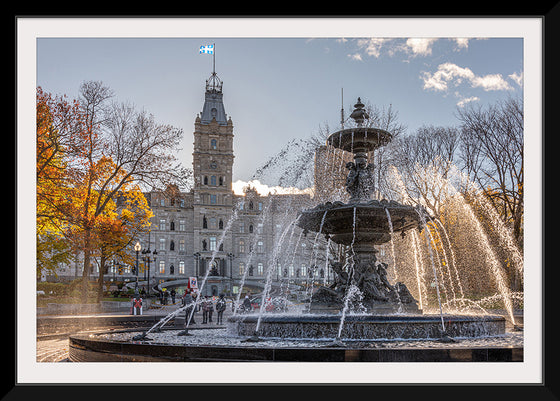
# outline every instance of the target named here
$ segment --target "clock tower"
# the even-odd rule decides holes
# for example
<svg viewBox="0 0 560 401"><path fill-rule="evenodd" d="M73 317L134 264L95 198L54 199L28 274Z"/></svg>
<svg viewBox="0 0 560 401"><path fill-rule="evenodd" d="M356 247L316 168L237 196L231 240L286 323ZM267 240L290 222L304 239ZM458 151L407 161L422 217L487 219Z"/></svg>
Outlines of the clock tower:
<svg viewBox="0 0 560 401"><path fill-rule="evenodd" d="M227 254L232 252L232 244L231 235L227 235L220 243L225 228L231 216L233 208L232 173L234 156L233 151L233 124L231 118L226 115L223 101L222 82L214 71L206 82L204 106L201 113L196 117L195 122L193 152L194 198L193 204L194 212L194 234L195 268L199 277L203 277L208 268L213 279L217 281L219 277L230 276L225 274L227 267ZM214 258L211 264L213 254Z"/></svg>

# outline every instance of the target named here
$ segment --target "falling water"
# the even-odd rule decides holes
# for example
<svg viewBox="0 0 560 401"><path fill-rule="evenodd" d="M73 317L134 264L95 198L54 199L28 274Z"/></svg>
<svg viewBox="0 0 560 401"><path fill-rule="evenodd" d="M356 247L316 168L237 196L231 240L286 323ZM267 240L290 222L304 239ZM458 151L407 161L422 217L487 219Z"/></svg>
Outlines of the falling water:
<svg viewBox="0 0 560 401"><path fill-rule="evenodd" d="M442 330L445 334L445 327L443 317L443 313L441 299L439 289L439 285L433 255L430 244L428 229L425 219L422 213L417 209L417 212L421 220L422 224L424 228L425 237L429 253L433 271L436 288L436 290L440 312L441 322L442 326Z"/></svg>
<svg viewBox="0 0 560 401"><path fill-rule="evenodd" d="M267 267L265 286L262 293L261 301L258 318L256 326L255 333L259 332L261 322L263 313L265 309L265 302L270 292L272 281L272 273L277 265L279 257L280 250L282 246L285 236L289 230L290 226L288 226L282 233L278 243L273 252L272 258L270 262Z"/></svg>
<svg viewBox="0 0 560 401"><path fill-rule="evenodd" d="M451 254L452 262L455 273L455 275L461 296L461 299L465 297L462 285L458 271L454 251L446 229L440 219L436 218L435 217L434 221L439 224L441 228L446 239L447 244Z"/></svg>
<svg viewBox="0 0 560 401"><path fill-rule="evenodd" d="M188 304L173 311L161 319L155 324L146 331L142 336L144 336L152 332L156 329L161 329L164 325L181 312L188 308L192 304ZM237 218L238 213L238 209L236 208L230 217L217 244L212 256L209 266L211 266L215 258L217 251L224 240L226 235L230 230L233 223ZM186 318L186 324L187 328L191 320L199 300L201 294L211 269L208 268L202 282L195 301L195 306L192 310L187 320Z"/></svg>
<svg viewBox="0 0 560 401"><path fill-rule="evenodd" d="M259 237L259 229L253 231L253 240L251 246L250 251L240 283L238 292L234 306L233 314L235 315L238 311L240 298L248 272L250 268L252 260L256 247ZM270 198L261 215L260 223L264 223L272 202Z"/></svg>
<svg viewBox="0 0 560 401"><path fill-rule="evenodd" d="M356 206L353 209L353 236L352 241L350 247L352 254L350 258L350 262L348 274L348 280L345 297L344 298L344 305L342 311L340 323L337 338L338 339L340 338L346 315L348 308L350 297L354 295L354 289L351 293L350 289L355 286L351 285L351 280L353 275L354 261L354 257L355 255L353 245L354 245L356 228Z"/></svg>
<svg viewBox="0 0 560 401"><path fill-rule="evenodd" d="M193 315L195 312L199 303L202 292L208 278L209 274L212 269L210 267L212 266L218 251L224 240L226 235L230 230L233 223L237 218L238 214L239 208L235 208L223 231L215 248L211 256L211 259L206 270L205 274L197 294L194 307L192 308L189 316L186 323L187 330Z"/></svg>
<svg viewBox="0 0 560 401"><path fill-rule="evenodd" d="M315 236L313 246L313 251L309 265L310 270L315 266L317 259L317 241L319 237L322 232L323 227L328 210L325 210L320 224L320 228ZM312 274L315 273L311 270L307 273L306 285L307 283L306 293L306 297L307 295L309 300L308 305L308 311L310 311L313 294L313 278ZM311 286L309 283L311 277ZM310 291L309 296L308 291Z"/></svg>
<svg viewBox="0 0 560 401"><path fill-rule="evenodd" d="M393 237L393 226L389 210L386 208L384 208L386 213L389 227L390 231L390 235L391 239L390 244L391 242L391 248L393 263L392 262L394 275L394 279L396 282L398 278L397 274L396 263L395 251Z"/></svg>
<svg viewBox="0 0 560 401"><path fill-rule="evenodd" d="M462 205L470 220L475 226L478 233L478 238L480 241L485 252L493 274L504 303L507 313L508 313L512 323L515 324L515 319L513 313L513 308L510 290L509 289L504 278L500 265L491 247L488 239L479 221L476 217L470 205L466 202L461 195Z"/></svg>
<svg viewBox="0 0 560 401"><path fill-rule="evenodd" d="M424 269L422 259L422 254L419 259L418 254L420 251L416 231L412 231L412 235L410 236L411 246L413 250L416 274L420 305L420 309L423 310L423 303L422 296L427 293L424 276Z"/></svg>

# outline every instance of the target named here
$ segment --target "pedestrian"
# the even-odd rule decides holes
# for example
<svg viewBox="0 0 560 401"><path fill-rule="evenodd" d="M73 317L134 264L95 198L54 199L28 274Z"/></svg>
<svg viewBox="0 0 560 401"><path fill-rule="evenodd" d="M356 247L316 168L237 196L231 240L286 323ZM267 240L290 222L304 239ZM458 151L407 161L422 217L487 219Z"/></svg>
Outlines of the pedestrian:
<svg viewBox="0 0 560 401"><path fill-rule="evenodd" d="M171 297L172 301L172 304L175 304L176 294L176 292L174 288L172 288L170 292Z"/></svg>
<svg viewBox="0 0 560 401"><path fill-rule="evenodd" d="M243 312L247 313L251 311L252 308L250 300L248 295L246 295L242 305L242 308Z"/></svg>
<svg viewBox="0 0 560 401"><path fill-rule="evenodd" d="M207 324L208 322L208 318L210 309L210 305L207 295L202 302L202 307L203 319L202 324Z"/></svg>
<svg viewBox="0 0 560 401"><path fill-rule="evenodd" d="M211 323L214 309L213 303L213 299L212 297L208 297L207 302L208 300L208 322Z"/></svg>
<svg viewBox="0 0 560 401"><path fill-rule="evenodd" d="M216 304L217 320L216 324L221 325L219 324L223 324L223 314L226 308L226 301L224 298L224 294L220 294L220 296Z"/></svg>
<svg viewBox="0 0 560 401"><path fill-rule="evenodd" d="M164 302L162 303L165 305L167 305L167 301L169 296L169 294L167 290L164 290L163 297Z"/></svg>
<svg viewBox="0 0 560 401"><path fill-rule="evenodd" d="M185 326L187 326L191 324L197 324L194 320L194 306L195 301L191 294L189 290L187 289L182 299L182 306L185 307L186 314L185 317ZM189 319L190 316L190 320L188 324L186 323Z"/></svg>

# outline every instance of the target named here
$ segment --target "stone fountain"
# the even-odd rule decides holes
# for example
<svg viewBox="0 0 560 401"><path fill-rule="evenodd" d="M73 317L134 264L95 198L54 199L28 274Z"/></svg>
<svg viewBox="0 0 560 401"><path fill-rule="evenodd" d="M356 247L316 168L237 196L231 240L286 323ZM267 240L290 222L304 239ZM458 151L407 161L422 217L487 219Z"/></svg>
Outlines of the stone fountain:
<svg viewBox="0 0 560 401"><path fill-rule="evenodd" d="M398 282L391 284L387 278L387 264L377 262L375 245L380 245L391 241L391 234L399 232L403 237L408 229L421 229L421 216L425 220L428 215L424 208L403 205L395 201L379 200L371 199L374 192L374 165L367 162L370 153L390 142L393 136L385 130L363 126L364 121L369 118L359 97L351 116L358 127L345 129L328 136L327 145L352 153L354 161L345 165L349 171L345 187L350 196L349 203L338 202L321 204L312 209L303 211L297 223L306 232L319 232L335 243L345 245L347 250L345 262L334 262L330 265L336 276L334 284L329 287L320 287L312 298L310 311L340 311L343 306L348 287L352 285L358 288L363 298L361 304L368 312L379 314L399 312L419 312L416 301L404 283Z"/></svg>

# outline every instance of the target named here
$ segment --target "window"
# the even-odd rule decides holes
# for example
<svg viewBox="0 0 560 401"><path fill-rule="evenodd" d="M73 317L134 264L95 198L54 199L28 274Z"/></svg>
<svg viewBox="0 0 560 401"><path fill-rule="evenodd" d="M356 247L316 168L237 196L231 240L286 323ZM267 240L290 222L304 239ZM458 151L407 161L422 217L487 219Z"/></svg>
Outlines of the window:
<svg viewBox="0 0 560 401"><path fill-rule="evenodd" d="M264 267L262 262L259 262L257 265L257 275L261 275L261 277L264 273Z"/></svg>
<svg viewBox="0 0 560 401"><path fill-rule="evenodd" d="M245 270L245 264L242 262L240 262L239 265L239 274L242 275L244 274Z"/></svg>
<svg viewBox="0 0 560 401"><path fill-rule="evenodd" d="M216 150L217 148L217 141L216 139L212 139L210 143L211 145L211 149L212 149Z"/></svg>
<svg viewBox="0 0 560 401"><path fill-rule="evenodd" d="M258 223L257 228L257 232L258 234L262 234L263 232L263 223Z"/></svg>
<svg viewBox="0 0 560 401"><path fill-rule="evenodd" d="M162 198L160 198L160 204L161 206L165 206L165 200L162 196Z"/></svg>
<svg viewBox="0 0 560 401"><path fill-rule="evenodd" d="M216 229L217 225L216 224L216 219L215 217L211 217L209 220L209 228L212 229Z"/></svg>
<svg viewBox="0 0 560 401"><path fill-rule="evenodd" d="M251 223L249 226L249 233L253 233L253 226Z"/></svg>
<svg viewBox="0 0 560 401"><path fill-rule="evenodd" d="M262 202L258 202L258 210L261 211L262 211L263 207L263 203Z"/></svg>
<svg viewBox="0 0 560 401"><path fill-rule="evenodd" d="M244 254L245 252L245 241L242 239L240 239L238 245L238 250L240 254Z"/></svg>
<svg viewBox="0 0 560 401"><path fill-rule="evenodd" d="M245 231L245 224L244 222L240 222L239 225L239 233L244 233Z"/></svg>
<svg viewBox="0 0 560 401"><path fill-rule="evenodd" d="M174 266L172 263L170 266L170 274L173 275L174 275Z"/></svg>
<svg viewBox="0 0 560 401"><path fill-rule="evenodd" d="M165 251L166 249L165 245L166 241L165 238L160 238L159 243L159 248L161 251Z"/></svg>
<svg viewBox="0 0 560 401"><path fill-rule="evenodd" d="M180 220L179 223L179 230L182 231L186 231L186 224L185 220Z"/></svg>
<svg viewBox="0 0 560 401"><path fill-rule="evenodd" d="M184 239L180 239L179 242L179 251L186 251L185 239L184 241Z"/></svg>
<svg viewBox="0 0 560 401"><path fill-rule="evenodd" d="M224 227L223 221L221 218L219 221L218 227L221 231Z"/></svg>
<svg viewBox="0 0 560 401"><path fill-rule="evenodd" d="M302 264L301 267L301 275L305 277L307 274L307 268L305 264Z"/></svg>
<svg viewBox="0 0 560 401"><path fill-rule="evenodd" d="M264 252L264 248L263 241L258 241L257 244L257 251L258 253L262 253Z"/></svg>
<svg viewBox="0 0 560 401"><path fill-rule="evenodd" d="M216 176L211 176L210 179L210 185L215 186L216 186Z"/></svg>
<svg viewBox="0 0 560 401"><path fill-rule="evenodd" d="M217 196L215 195L210 195L210 204L216 204L217 202Z"/></svg>
<svg viewBox="0 0 560 401"><path fill-rule="evenodd" d="M184 198L181 198L180 201L180 207L185 207L185 202Z"/></svg>
<svg viewBox="0 0 560 401"><path fill-rule="evenodd" d="M164 260L160 260L159 265L159 274L165 274L165 262Z"/></svg>
<svg viewBox="0 0 560 401"><path fill-rule="evenodd" d="M166 220L164 219L160 219L159 228L161 230L165 230L166 228Z"/></svg>
<svg viewBox="0 0 560 401"><path fill-rule="evenodd" d="M179 269L178 274L185 274L185 263L184 261L180 261L179 264Z"/></svg>
<svg viewBox="0 0 560 401"><path fill-rule="evenodd" d="M209 242L209 250L211 251L215 251L216 249L216 237L210 237Z"/></svg>
<svg viewBox="0 0 560 401"><path fill-rule="evenodd" d="M289 276L292 277L295 275L294 265L292 264L290 264L289 267Z"/></svg>

